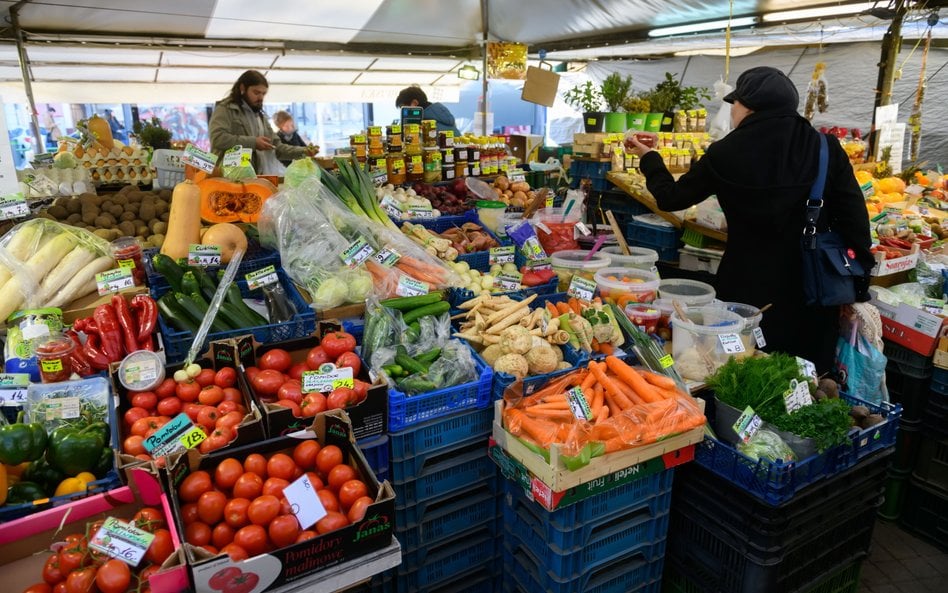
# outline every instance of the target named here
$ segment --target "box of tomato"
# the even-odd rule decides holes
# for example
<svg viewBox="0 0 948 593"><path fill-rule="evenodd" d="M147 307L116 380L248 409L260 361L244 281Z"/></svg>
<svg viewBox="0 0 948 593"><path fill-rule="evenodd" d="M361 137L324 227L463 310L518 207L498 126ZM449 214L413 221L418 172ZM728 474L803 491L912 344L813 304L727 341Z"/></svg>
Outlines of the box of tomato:
<svg viewBox="0 0 948 593"><path fill-rule="evenodd" d="M130 591L136 589L135 578L147 578L151 593L176 593L190 590L190 582L177 526L172 519L170 501L162 491L160 482L154 474L139 469L132 472L130 486L126 486L34 514L24 518L0 524L0 566L4 579L4 586L12 591L48 590L69 578L71 572L84 571L72 579L74 587L96 578L121 580L128 574ZM114 562L91 568L79 566L63 575L63 568L77 563L87 556L83 548L97 532L99 523L109 518L116 519L144 530L153 537L138 563L132 557L125 563L128 570ZM29 589L44 582L50 586L44 589Z"/></svg>
<svg viewBox="0 0 948 593"><path fill-rule="evenodd" d="M262 412L251 396L242 372L232 364L216 363L208 356L199 359L189 375L182 364L169 365L165 370L165 379L156 387L148 391L130 391L123 386L116 375L117 365L113 365L111 379L118 411L118 438L115 445L118 456L117 464L120 471L144 465L154 470L154 459L168 456L174 458L192 446L204 455L222 447L233 447L256 442L266 438ZM197 427L205 436L183 441L183 436ZM187 377L175 377L182 370Z"/></svg>
<svg viewBox="0 0 948 593"><path fill-rule="evenodd" d="M191 573L194 590L199 593L227 590L227 584L254 584L248 588L260 593L285 585L391 545L394 525L394 492L388 482L379 483L355 442L351 425L341 409L318 414L309 430L204 457L191 453L167 471L168 490L178 528L185 537L184 549Z"/></svg>

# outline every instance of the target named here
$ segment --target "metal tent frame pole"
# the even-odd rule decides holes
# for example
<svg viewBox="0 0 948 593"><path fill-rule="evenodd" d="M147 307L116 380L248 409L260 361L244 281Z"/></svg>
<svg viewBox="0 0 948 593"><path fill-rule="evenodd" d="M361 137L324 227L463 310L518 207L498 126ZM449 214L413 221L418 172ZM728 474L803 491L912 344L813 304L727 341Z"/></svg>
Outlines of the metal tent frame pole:
<svg viewBox="0 0 948 593"><path fill-rule="evenodd" d="M488 48L487 48L489 33L489 0L481 0L482 24L482 38L483 42L481 47L482 53L482 74L483 78L482 83L483 104L482 121L482 129L484 137L490 135L487 129L488 116L489 110L489 99L488 95L489 91L488 74Z"/></svg>
<svg viewBox="0 0 948 593"><path fill-rule="evenodd" d="M40 130L36 106L32 88L28 57L24 43L22 31L19 24L19 12L21 8L29 0L21 0L8 9L15 38L20 68L25 92L30 109L32 131L36 144L36 155L45 152L44 143Z"/></svg>

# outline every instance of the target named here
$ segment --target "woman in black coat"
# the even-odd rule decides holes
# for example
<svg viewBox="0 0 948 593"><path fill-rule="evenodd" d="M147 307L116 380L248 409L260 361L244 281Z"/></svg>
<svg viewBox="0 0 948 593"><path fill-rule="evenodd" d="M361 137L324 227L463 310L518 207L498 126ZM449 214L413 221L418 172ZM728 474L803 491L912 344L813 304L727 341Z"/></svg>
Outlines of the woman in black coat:
<svg viewBox="0 0 948 593"><path fill-rule="evenodd" d="M710 146L702 159L692 165L691 170L675 182L658 153L633 138L633 151L641 157L640 169L647 179L647 187L663 211L678 211L698 203L715 194L728 221L728 243L718 271L715 288L719 299L758 306L773 305L764 315L761 326L767 342L766 350L785 352L814 362L820 375L833 369L838 328L838 307L820 307L804 305L800 243L804 222L805 204L818 169L819 134L797 111L799 96L792 82L781 71L768 67L757 67L742 73L735 88L724 100L732 104L732 132ZM867 272L867 277L857 282L857 300L868 300L868 273L873 264L868 216L864 199L846 155L835 137L828 135L829 165L818 231L830 227L843 237Z"/></svg>

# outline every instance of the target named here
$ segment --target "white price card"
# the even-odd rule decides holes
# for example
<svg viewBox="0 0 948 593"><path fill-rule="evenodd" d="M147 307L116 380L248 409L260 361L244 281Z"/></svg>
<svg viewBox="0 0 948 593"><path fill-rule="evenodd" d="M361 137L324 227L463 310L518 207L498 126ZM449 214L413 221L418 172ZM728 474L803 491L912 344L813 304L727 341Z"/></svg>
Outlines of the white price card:
<svg viewBox="0 0 948 593"><path fill-rule="evenodd" d="M385 247L373 256L373 259L379 264L385 267L391 268L401 259L401 255L392 248L388 247Z"/></svg>
<svg viewBox="0 0 948 593"><path fill-rule="evenodd" d="M345 250L339 255L349 268L355 268L370 258L376 252L363 237L359 237Z"/></svg>
<svg viewBox="0 0 948 593"><path fill-rule="evenodd" d="M434 218L434 214L433 210L430 205L416 205L409 207L408 212L410 218L418 218L427 219Z"/></svg>
<svg viewBox="0 0 948 593"><path fill-rule="evenodd" d="M784 394L784 401L787 412L791 413L807 405L813 404L809 389L809 382L799 382L795 379L790 381L790 388Z"/></svg>
<svg viewBox="0 0 948 593"><path fill-rule="evenodd" d="M571 389L566 392L567 402L572 412L577 419L587 421L592 420L593 414L581 388L577 386Z"/></svg>
<svg viewBox="0 0 948 593"><path fill-rule="evenodd" d="M733 426L734 431L742 441L746 443L760 428L762 424L762 419L756 415L753 409L748 405Z"/></svg>
<svg viewBox="0 0 948 593"><path fill-rule="evenodd" d="M409 276L405 275L400 275L396 290L396 294L403 297L418 296L422 296L428 294L429 290L429 286L425 283Z"/></svg>
<svg viewBox="0 0 948 593"><path fill-rule="evenodd" d="M219 266L221 263L221 248L217 245L212 245L190 244L188 254L188 265L205 267L212 266Z"/></svg>
<svg viewBox="0 0 948 593"><path fill-rule="evenodd" d="M265 267L245 275L245 279L248 286L248 290L253 290L278 283L279 279L274 265L269 265Z"/></svg>
<svg viewBox="0 0 948 593"><path fill-rule="evenodd" d="M181 158L181 162L187 165L191 165L208 173L212 173L216 166L217 160L217 156L213 154L202 150L192 144L188 144L184 149L184 153Z"/></svg>
<svg viewBox="0 0 948 593"><path fill-rule="evenodd" d="M23 373L0 373L0 406L19 406L27 403L27 395L30 382L30 375Z"/></svg>
<svg viewBox="0 0 948 593"><path fill-rule="evenodd" d="M317 371L307 371L303 373L301 382L302 386L301 391L304 393L317 392L326 393L340 387L346 387L350 388L354 387L353 369L349 367L337 367L331 363L322 366Z"/></svg>
<svg viewBox="0 0 948 593"><path fill-rule="evenodd" d="M133 268L121 267L116 269L111 270L95 274L95 280L97 285L98 295L103 296L123 290L134 286Z"/></svg>
<svg viewBox="0 0 948 593"><path fill-rule="evenodd" d="M21 193L16 193L0 197L0 221L13 219L25 216L29 214L29 208Z"/></svg>
<svg viewBox="0 0 948 593"><path fill-rule="evenodd" d="M766 345L766 341L764 337L763 330L759 327L753 329L753 335L755 339L758 348L764 348Z"/></svg>
<svg viewBox="0 0 948 593"><path fill-rule="evenodd" d="M529 270L533 271L548 270L552 270L552 258L547 257L542 259L532 260L525 263L525 265Z"/></svg>
<svg viewBox="0 0 948 593"><path fill-rule="evenodd" d="M814 383L818 381L818 377L815 365L811 362L800 357L796 357L797 363L801 373L813 379Z"/></svg>
<svg viewBox="0 0 948 593"><path fill-rule="evenodd" d="M567 295L587 302L592 301L596 288L596 282L574 274L567 291Z"/></svg>
<svg viewBox="0 0 948 593"><path fill-rule="evenodd" d="M502 247L489 248L489 265L512 263L514 262L515 254L515 246L504 246Z"/></svg>
<svg viewBox="0 0 948 593"><path fill-rule="evenodd" d="M283 489L283 494L289 503L292 512L296 517L302 529L306 529L313 525L326 516L327 512L323 506L314 486L310 481L309 476L305 474Z"/></svg>
<svg viewBox="0 0 948 593"><path fill-rule="evenodd" d="M402 209L398 202L390 195L386 195L381 199L380 204L381 208L390 216L394 218L401 218L403 213Z"/></svg>
<svg viewBox="0 0 948 593"><path fill-rule="evenodd" d="M252 159L252 149L237 145L225 152L222 163L222 166L227 167L247 167L251 165Z"/></svg>
<svg viewBox="0 0 948 593"><path fill-rule="evenodd" d="M588 227L582 222L578 222L576 225L576 229L585 236L588 236L592 234Z"/></svg>
<svg viewBox="0 0 948 593"><path fill-rule="evenodd" d="M745 352L745 348L739 334L733 333L729 333L725 334L719 334L719 341L725 353L730 354L737 354Z"/></svg>
<svg viewBox="0 0 948 593"><path fill-rule="evenodd" d="M508 176L511 183L525 182L526 180L525 173L521 170L516 169L510 170Z"/></svg>
<svg viewBox="0 0 948 593"><path fill-rule="evenodd" d="M89 547L105 554L110 557L118 559L134 567L139 564L156 536L151 533L140 529L130 524L112 517L108 517L89 542Z"/></svg>
<svg viewBox="0 0 948 593"><path fill-rule="evenodd" d="M81 407L81 401L79 397L66 397L62 398L56 398L45 400L44 405L44 411L47 420L60 419L75 419L80 417ZM62 370L61 361L58 369L51 369L50 372L56 372L56 370Z"/></svg>
<svg viewBox="0 0 948 593"><path fill-rule="evenodd" d="M498 290L506 292L515 291L520 289L522 285L522 274L515 272L503 272L494 278L493 287Z"/></svg>

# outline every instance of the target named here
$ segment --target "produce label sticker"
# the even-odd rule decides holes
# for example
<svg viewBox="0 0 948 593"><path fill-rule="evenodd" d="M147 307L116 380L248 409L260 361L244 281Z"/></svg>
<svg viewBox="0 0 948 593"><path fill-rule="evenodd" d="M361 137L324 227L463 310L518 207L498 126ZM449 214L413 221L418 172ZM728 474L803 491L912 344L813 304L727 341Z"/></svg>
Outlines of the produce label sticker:
<svg viewBox="0 0 948 593"><path fill-rule="evenodd" d="M818 382L818 377L815 365L811 362L800 357L796 357L797 363L801 373L807 376L812 378L814 382Z"/></svg>
<svg viewBox="0 0 948 593"><path fill-rule="evenodd" d="M283 493L290 505L292 512L296 517L302 529L306 529L314 524L327 515L327 512L321 503L315 489L308 476L304 474L284 489Z"/></svg>
<svg viewBox="0 0 948 593"><path fill-rule="evenodd" d="M191 165L208 173L212 173L216 167L217 159L216 155L202 150L192 144L188 144L185 148L181 160L182 164Z"/></svg>
<svg viewBox="0 0 948 593"><path fill-rule="evenodd" d="M374 171L372 175L373 182L376 187L380 187L388 183L387 169L383 168Z"/></svg>
<svg viewBox="0 0 948 593"><path fill-rule="evenodd" d="M554 206L554 196L550 195L546 198L545 203L545 207L548 208L553 208Z"/></svg>
<svg viewBox="0 0 948 593"><path fill-rule="evenodd" d="M525 182L526 180L525 175L523 171L518 169L509 171L508 177L511 183Z"/></svg>
<svg viewBox="0 0 948 593"><path fill-rule="evenodd" d="M130 363L125 366L124 376L127 383L134 383L154 381L158 375L158 361L151 359L143 359L142 361Z"/></svg>
<svg viewBox="0 0 948 593"><path fill-rule="evenodd" d="M753 435L760 429L762 423L762 419L756 415L752 407L747 406L733 426L734 431L743 442L748 442Z"/></svg>
<svg viewBox="0 0 948 593"><path fill-rule="evenodd" d="M552 259L548 257L543 258L526 262L525 266L529 269L534 271L541 270L552 270Z"/></svg>
<svg viewBox="0 0 948 593"><path fill-rule="evenodd" d="M134 286L133 268L123 267L96 274L95 279L97 285L98 295L103 296L123 290Z"/></svg>
<svg viewBox="0 0 948 593"><path fill-rule="evenodd" d="M219 266L221 263L221 248L217 245L212 245L190 244L188 254L188 265L193 266Z"/></svg>
<svg viewBox="0 0 948 593"><path fill-rule="evenodd" d="M126 563L133 567L139 564L155 537L154 535L113 517L108 517L89 542L89 547Z"/></svg>
<svg viewBox="0 0 948 593"><path fill-rule="evenodd" d="M353 369L349 367L337 367L330 363L321 366L319 370L313 371L307 371L302 374L301 380L302 386L301 390L303 393L318 392L323 393L330 392L336 388L343 387L354 388Z"/></svg>
<svg viewBox="0 0 948 593"><path fill-rule="evenodd" d="M27 403L27 393L30 381L30 375L23 373L0 373L0 406L18 406Z"/></svg>
<svg viewBox="0 0 948 593"><path fill-rule="evenodd" d="M574 274L567 291L568 296L589 302L593 299L596 288L596 282Z"/></svg>
<svg viewBox="0 0 948 593"><path fill-rule="evenodd" d="M790 388L784 394L784 401L787 412L791 413L807 405L812 404L812 399L810 394L808 382L799 382L795 379L790 381Z"/></svg>
<svg viewBox="0 0 948 593"><path fill-rule="evenodd" d="M935 315L941 315L944 307L946 303L946 299L922 298L921 305L922 310Z"/></svg>
<svg viewBox="0 0 948 593"><path fill-rule="evenodd" d="M66 397L64 398L56 398L45 401L44 405L44 409L46 420L63 419L63 420L80 418L81 402L80 397Z"/></svg>
<svg viewBox="0 0 948 593"><path fill-rule="evenodd" d="M671 367L674 365L674 360L671 354L667 354L658 360L660 364L663 369Z"/></svg>
<svg viewBox="0 0 948 593"><path fill-rule="evenodd" d="M495 277L493 285L496 288L502 291L515 291L521 289L522 275L515 272L504 272Z"/></svg>
<svg viewBox="0 0 948 593"><path fill-rule="evenodd" d="M186 434L192 431L195 427L188 416L183 411L163 426L152 435L143 441L143 446L154 457L161 457L184 448L182 440Z"/></svg>
<svg viewBox="0 0 948 593"><path fill-rule="evenodd" d="M402 214L402 209L396 200L390 195L385 195L380 202L380 205L386 213L395 218L401 218Z"/></svg>
<svg viewBox="0 0 948 593"><path fill-rule="evenodd" d="M30 212L24 197L20 192L0 197L0 221L13 219L25 216Z"/></svg>
<svg viewBox="0 0 948 593"><path fill-rule="evenodd" d="M118 259L117 262L120 268L127 268L134 269L136 266L134 259Z"/></svg>
<svg viewBox="0 0 948 593"><path fill-rule="evenodd" d="M581 388L577 386L571 389L566 392L567 401L571 411L577 419L587 421L592 420L593 415L588 403L582 392Z"/></svg>
<svg viewBox="0 0 948 593"><path fill-rule="evenodd" d="M587 236L591 235L591 232L587 226L582 222L578 222L576 225L576 229L585 236Z"/></svg>
<svg viewBox="0 0 948 593"><path fill-rule="evenodd" d="M350 268L356 268L370 258L376 252L363 237L359 237L345 250L340 254L341 260Z"/></svg>
<svg viewBox="0 0 948 593"><path fill-rule="evenodd" d="M515 250L515 246L506 246L502 247L489 248L489 265L512 263L514 262Z"/></svg>
<svg viewBox="0 0 948 593"><path fill-rule="evenodd" d="M251 165L252 153L252 149L237 145L225 152L222 163L222 166L227 167L246 167Z"/></svg>
<svg viewBox="0 0 948 593"><path fill-rule="evenodd" d="M408 211L411 218L434 218L434 213L432 207L429 205L414 205L410 206Z"/></svg>
<svg viewBox="0 0 948 593"><path fill-rule="evenodd" d="M871 181L869 181L859 186L865 199L872 197L875 193L875 191Z"/></svg>
<svg viewBox="0 0 948 593"><path fill-rule="evenodd" d="M400 275L396 290L396 295L406 297L413 296L422 296L428 294L429 288L427 284L406 275Z"/></svg>
<svg viewBox="0 0 948 593"><path fill-rule="evenodd" d="M40 361L40 366L42 371L48 373L52 373L61 372L63 369L62 359L49 359Z"/></svg>
<svg viewBox="0 0 948 593"><path fill-rule="evenodd" d="M206 433L199 427L194 426L182 435L179 440L182 446L188 449L193 449L202 443L207 437Z"/></svg>
<svg viewBox="0 0 948 593"><path fill-rule="evenodd" d="M394 266L402 257L393 248L385 247L373 256L374 260L382 266L390 268Z"/></svg>
<svg viewBox="0 0 948 593"><path fill-rule="evenodd" d="M766 345L766 341L762 329L759 327L753 329L753 334L754 338L759 349L760 348L764 348Z"/></svg>
<svg viewBox="0 0 948 593"><path fill-rule="evenodd" d="M245 275L245 279L248 285L248 290L255 290L259 288L277 283L279 279L274 265L268 265L268 266Z"/></svg>
<svg viewBox="0 0 948 593"><path fill-rule="evenodd" d="M588 125L593 126L597 124L597 119L595 118L587 118L586 123Z"/></svg>
<svg viewBox="0 0 948 593"><path fill-rule="evenodd" d="M733 333L728 333L726 334L718 334L719 341L725 353L730 354L737 354L745 352L745 348L739 334Z"/></svg>

